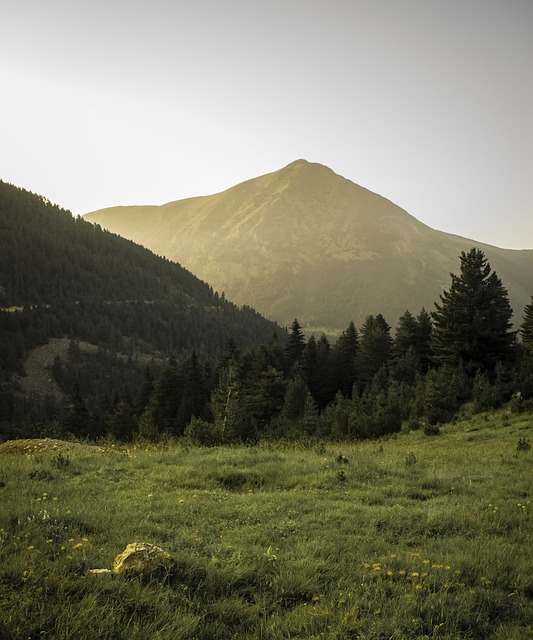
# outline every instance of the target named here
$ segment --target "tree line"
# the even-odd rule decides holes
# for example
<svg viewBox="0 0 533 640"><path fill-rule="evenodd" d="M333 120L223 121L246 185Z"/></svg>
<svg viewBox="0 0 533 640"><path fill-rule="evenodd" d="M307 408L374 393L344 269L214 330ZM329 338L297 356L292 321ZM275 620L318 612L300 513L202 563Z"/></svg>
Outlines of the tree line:
<svg viewBox="0 0 533 640"><path fill-rule="evenodd" d="M475 248L460 255L460 274L451 276L451 287L442 294L433 311L421 310L415 315L406 310L393 331L382 315L369 315L359 329L351 322L334 343L326 335L306 337L296 318L287 334L277 333L256 346L238 346L233 336L227 337L222 355L214 361L194 349L139 367L134 358L103 347L93 354L83 353L73 340L66 359L56 358L52 371L54 378L69 395L69 401L58 407L49 401L28 412L19 407L25 429L57 435L96 438L107 434L124 441L139 438L155 441L168 437L186 437L197 443L208 445L237 442L256 442L264 438L298 438L353 439L374 438L397 432L404 426L423 429L429 434L438 433L439 425L453 419L465 405L473 412L494 409L510 402L514 410L533 409L533 301L525 308L521 326L514 331L507 292L481 250Z"/></svg>

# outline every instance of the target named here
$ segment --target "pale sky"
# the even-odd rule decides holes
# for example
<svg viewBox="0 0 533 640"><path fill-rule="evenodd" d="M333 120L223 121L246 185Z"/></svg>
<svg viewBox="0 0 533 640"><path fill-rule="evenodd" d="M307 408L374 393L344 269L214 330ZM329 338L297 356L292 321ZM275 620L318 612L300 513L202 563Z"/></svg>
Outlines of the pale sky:
<svg viewBox="0 0 533 640"><path fill-rule="evenodd" d="M41 194L76 214L115 205L154 204L219 192L247 179L276 170L299 158L321 163L348 179L388 198L431 227L502 247L533 248L533 0L79 0L19 0L4 4L0 16L0 179Z"/></svg>

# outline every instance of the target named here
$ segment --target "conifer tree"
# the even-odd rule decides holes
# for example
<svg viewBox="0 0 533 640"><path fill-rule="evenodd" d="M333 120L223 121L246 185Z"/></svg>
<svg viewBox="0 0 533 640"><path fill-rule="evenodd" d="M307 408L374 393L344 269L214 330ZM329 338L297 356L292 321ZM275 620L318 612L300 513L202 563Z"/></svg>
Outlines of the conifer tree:
<svg viewBox="0 0 533 640"><path fill-rule="evenodd" d="M415 318L408 309L406 310L403 315L399 318L395 333L393 352L396 358L398 358L406 354L410 348L414 347L416 339L417 323Z"/></svg>
<svg viewBox="0 0 533 640"><path fill-rule="evenodd" d="M427 372L431 363L431 338L433 326L430 314L427 312L425 308L422 308L416 319L417 323L414 338L414 345L415 351L420 361L420 366L423 373Z"/></svg>
<svg viewBox="0 0 533 640"><path fill-rule="evenodd" d="M290 372L291 369L301 361L302 355L305 348L305 338L300 325L297 319L295 319L292 324L285 350L285 368L286 372Z"/></svg>
<svg viewBox="0 0 533 640"><path fill-rule="evenodd" d="M316 364L314 386L310 385L311 392L320 409L325 408L335 397L337 390L334 362L331 346L326 335L322 334L317 343Z"/></svg>
<svg viewBox="0 0 533 640"><path fill-rule="evenodd" d="M359 372L359 378L363 386L369 384L374 376L384 364L390 360L392 352L392 346L393 342L390 333L390 327L381 314L376 315L378 316L368 315L361 329L361 337L357 357L357 364Z"/></svg>
<svg viewBox="0 0 533 640"><path fill-rule="evenodd" d="M283 407L283 415L290 420L295 420L299 418L303 415L306 398L308 393L306 384L301 375L297 374L287 383L285 391Z"/></svg>
<svg viewBox="0 0 533 640"><path fill-rule="evenodd" d="M349 326L339 337L335 346L337 371L338 389L345 397L350 397L357 377L356 355L359 344L359 336L356 328L353 322L350 322Z"/></svg>
<svg viewBox="0 0 533 640"><path fill-rule="evenodd" d="M182 396L183 388L183 382L179 370L178 365L174 357L171 357L165 364L159 375L154 382L154 387L150 397L149 405L156 424L161 432L174 432L178 410Z"/></svg>
<svg viewBox="0 0 533 640"><path fill-rule="evenodd" d="M412 385L417 375L421 373L426 373L430 364L430 339L432 327L431 318L423 307L419 314L416 318L407 310L400 318L396 329L393 348L394 362L394 378Z"/></svg>
<svg viewBox="0 0 533 640"><path fill-rule="evenodd" d="M77 437L85 437L99 435L93 433L93 422L89 410L87 409L86 402L81 393L80 387L79 383L74 383L70 398L70 404L68 408L62 428L66 431Z"/></svg>
<svg viewBox="0 0 533 640"><path fill-rule="evenodd" d="M507 292L480 249L474 248L467 253L461 252L461 274L457 276L451 273L452 283L449 291L445 291L440 297L441 303L436 303L436 309L432 315L434 323L432 335L432 346L436 364L456 366L463 362L471 376L480 371L492 372L499 361L508 361L512 358L516 332L511 331L511 321L512 311L509 304Z"/></svg>
<svg viewBox="0 0 533 640"><path fill-rule="evenodd" d="M307 393L305 400L303 414L301 422L303 432L307 435L313 435L316 429L319 419L319 410L317 405L311 394Z"/></svg>
<svg viewBox="0 0 533 640"><path fill-rule="evenodd" d="M533 356L533 295L531 298L531 302L525 307L523 321L520 327L520 332L522 343L527 351Z"/></svg>
<svg viewBox="0 0 533 640"><path fill-rule="evenodd" d="M306 344L302 357L301 367L303 376L307 384L308 390L312 393L316 392L317 384L317 360L318 354L317 343L314 335L311 335Z"/></svg>

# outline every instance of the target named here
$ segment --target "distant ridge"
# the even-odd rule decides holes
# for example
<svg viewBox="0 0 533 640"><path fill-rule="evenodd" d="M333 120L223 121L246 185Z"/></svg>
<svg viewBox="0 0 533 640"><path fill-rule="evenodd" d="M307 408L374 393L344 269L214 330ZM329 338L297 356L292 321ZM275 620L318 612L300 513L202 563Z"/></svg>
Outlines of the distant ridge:
<svg viewBox="0 0 533 640"><path fill-rule="evenodd" d="M430 310L450 283L450 272L458 273L460 252L476 246L482 249L508 290L516 321L520 321L523 310L533 292L533 252L503 249L431 229L388 200L338 175L324 165L298 160L280 170L243 182L221 193L171 202L161 206L133 206L108 208L87 214L85 218L179 263L239 304L250 305L262 314L286 326L296 317L308 329L339 332L353 319L359 325L368 314L382 313L392 325L407 308L415 314L422 307Z"/></svg>

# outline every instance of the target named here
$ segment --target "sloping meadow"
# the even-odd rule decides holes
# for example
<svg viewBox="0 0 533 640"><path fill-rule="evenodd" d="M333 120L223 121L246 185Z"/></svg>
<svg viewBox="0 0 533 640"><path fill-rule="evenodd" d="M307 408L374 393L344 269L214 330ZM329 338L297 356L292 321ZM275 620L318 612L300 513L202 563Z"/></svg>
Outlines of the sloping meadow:
<svg viewBox="0 0 533 640"><path fill-rule="evenodd" d="M159 445L76 447L0 447L0 638L134 639L320 638L478 638L507 640L533 638L533 525L531 498L533 487L532 416L498 412L446 426L437 437L417 431L378 441L358 443L264 443L257 447L196 448L177 441ZM90 569L111 569L115 557L134 541L156 544L174 557L174 567L163 575L123 577Z"/></svg>

